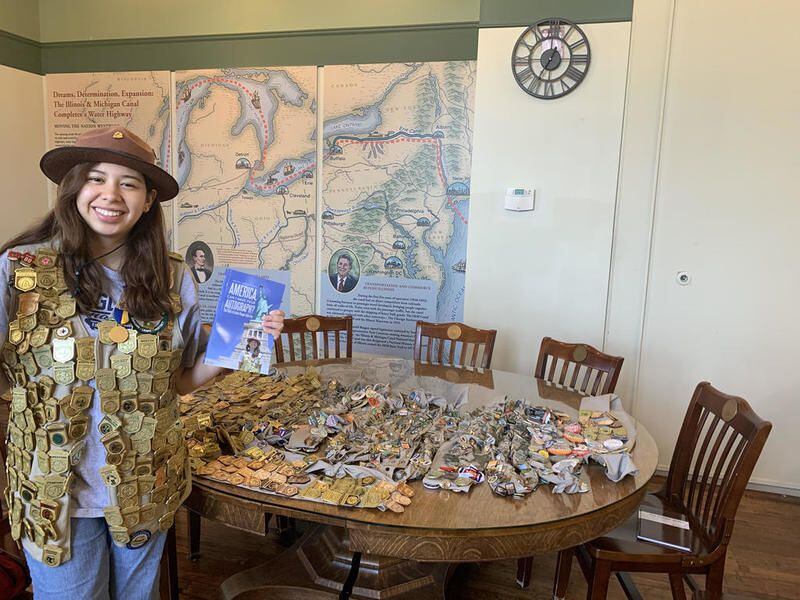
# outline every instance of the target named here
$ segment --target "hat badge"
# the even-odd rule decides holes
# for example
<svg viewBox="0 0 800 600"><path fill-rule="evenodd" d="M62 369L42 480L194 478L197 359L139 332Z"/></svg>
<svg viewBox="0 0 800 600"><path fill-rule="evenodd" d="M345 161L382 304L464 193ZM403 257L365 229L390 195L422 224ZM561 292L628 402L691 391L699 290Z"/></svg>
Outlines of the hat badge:
<svg viewBox="0 0 800 600"><path fill-rule="evenodd" d="M112 134L112 138L115 139L123 139L124 136L122 132L120 131L116 131Z"/></svg>

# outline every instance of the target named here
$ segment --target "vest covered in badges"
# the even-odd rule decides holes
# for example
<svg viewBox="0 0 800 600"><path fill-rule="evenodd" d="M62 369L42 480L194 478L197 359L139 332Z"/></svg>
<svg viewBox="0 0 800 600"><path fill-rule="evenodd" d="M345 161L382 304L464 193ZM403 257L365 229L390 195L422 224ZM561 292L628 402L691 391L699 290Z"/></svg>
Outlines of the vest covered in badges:
<svg viewBox="0 0 800 600"><path fill-rule="evenodd" d="M70 559L70 493L74 467L80 463L89 421L87 411L93 403L95 383L103 417L97 426L105 449L106 463L99 471L110 498L104 512L114 543L132 548L143 546L155 532L171 528L175 512L190 492L190 473L178 409L173 376L182 363L183 339L175 318L152 322L131 322L124 327L115 321L100 322L97 339L90 336L65 285L59 256L46 245L32 253L16 254L9 277L13 289L7 342L2 350L2 367L11 384L11 407L7 435L6 492L12 535L34 558L55 567ZM185 263L176 255L171 255L171 293L174 315L180 313L180 287Z"/></svg>

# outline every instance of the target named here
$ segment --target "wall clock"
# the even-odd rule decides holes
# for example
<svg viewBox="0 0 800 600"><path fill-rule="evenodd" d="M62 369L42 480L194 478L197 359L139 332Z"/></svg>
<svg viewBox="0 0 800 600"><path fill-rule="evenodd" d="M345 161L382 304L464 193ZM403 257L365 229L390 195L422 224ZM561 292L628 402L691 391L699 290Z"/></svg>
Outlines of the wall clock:
<svg viewBox="0 0 800 600"><path fill-rule="evenodd" d="M562 97L571 92L583 81L589 69L591 54L588 38L578 25L564 19L553 18L543 20L527 28L519 37L512 52L511 61L512 71L516 81L525 92L537 98L550 100Z"/></svg>

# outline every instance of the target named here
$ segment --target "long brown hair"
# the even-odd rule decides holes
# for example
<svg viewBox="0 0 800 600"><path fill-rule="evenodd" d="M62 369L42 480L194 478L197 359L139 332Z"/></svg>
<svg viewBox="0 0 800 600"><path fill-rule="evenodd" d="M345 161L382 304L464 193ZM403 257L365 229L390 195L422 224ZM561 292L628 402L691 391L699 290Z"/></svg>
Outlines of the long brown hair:
<svg viewBox="0 0 800 600"><path fill-rule="evenodd" d="M94 164L85 163L74 166L64 177L58 189L55 207L39 222L21 233L2 246L0 253L16 246L50 241L62 256L65 282L69 290L73 291L81 312L86 313L97 307L104 287L105 275L99 262L93 260L89 246L92 231L77 210L76 199L87 178L87 174ZM125 245L125 259L121 269L121 276L125 286L124 297L128 311L137 318L148 319L160 317L165 311L171 315L169 262L162 211L157 199L148 212L144 212L130 232ZM147 192L154 187L146 180ZM80 270L80 279L76 277L76 270Z"/></svg>

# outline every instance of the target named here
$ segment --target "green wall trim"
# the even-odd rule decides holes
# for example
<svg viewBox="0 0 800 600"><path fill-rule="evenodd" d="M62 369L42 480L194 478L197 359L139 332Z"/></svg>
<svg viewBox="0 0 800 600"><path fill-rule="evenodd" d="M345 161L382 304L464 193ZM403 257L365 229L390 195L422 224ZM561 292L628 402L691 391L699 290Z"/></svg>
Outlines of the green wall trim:
<svg viewBox="0 0 800 600"><path fill-rule="evenodd" d="M579 23L625 22L632 20L633 0L482 0L480 6L480 27L525 26L549 17L560 17Z"/></svg>
<svg viewBox="0 0 800 600"><path fill-rule="evenodd" d="M415 61L474 60L477 55L477 22L411 26L275 32L213 36L189 36L183 37L42 43L41 66L45 73L141 70L173 70L257 66L323 65Z"/></svg>
<svg viewBox="0 0 800 600"><path fill-rule="evenodd" d="M41 51L42 45L38 42L0 29L0 64L22 70L39 74L43 74L41 55Z"/></svg>

